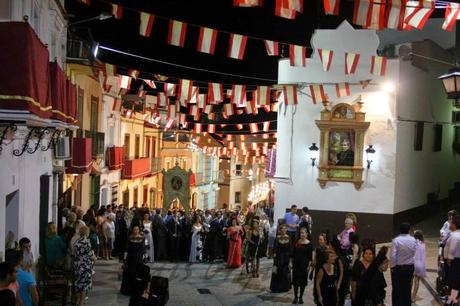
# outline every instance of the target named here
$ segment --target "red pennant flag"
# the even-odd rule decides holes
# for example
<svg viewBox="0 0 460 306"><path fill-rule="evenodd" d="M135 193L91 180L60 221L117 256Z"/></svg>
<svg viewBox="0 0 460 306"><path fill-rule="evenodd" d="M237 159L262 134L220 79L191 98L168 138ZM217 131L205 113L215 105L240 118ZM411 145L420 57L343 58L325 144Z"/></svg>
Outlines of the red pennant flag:
<svg viewBox="0 0 460 306"><path fill-rule="evenodd" d="M354 74L356 71L358 63L360 58L360 54L350 53L346 52L345 55L345 74Z"/></svg>
<svg viewBox="0 0 460 306"><path fill-rule="evenodd" d="M289 19L295 19L296 15L296 10L290 7L290 3L289 5L290 0L276 0L275 13L275 15L281 17Z"/></svg>
<svg viewBox="0 0 460 306"><path fill-rule="evenodd" d="M268 132L269 131L270 123L271 122L267 121L263 123L263 130L264 132Z"/></svg>
<svg viewBox="0 0 460 306"><path fill-rule="evenodd" d="M289 45L289 49L290 63L291 66L304 67L306 66L306 48L302 46L294 45Z"/></svg>
<svg viewBox="0 0 460 306"><path fill-rule="evenodd" d="M263 4L263 0L234 0L233 3L234 6L237 7L251 7L262 6Z"/></svg>
<svg viewBox="0 0 460 306"><path fill-rule="evenodd" d="M202 124L198 123L195 123L194 126L194 132L198 134L201 133L202 133Z"/></svg>
<svg viewBox="0 0 460 306"><path fill-rule="evenodd" d="M122 99L114 99L113 107L112 110L115 111L120 112L122 107Z"/></svg>
<svg viewBox="0 0 460 306"><path fill-rule="evenodd" d="M229 103L228 104L224 104L224 113L226 116L230 116L234 114L233 108L233 104Z"/></svg>
<svg viewBox="0 0 460 306"><path fill-rule="evenodd" d="M277 56L279 55L278 42L273 41L269 40L264 40L265 46L266 47L267 55L272 56Z"/></svg>
<svg viewBox="0 0 460 306"><path fill-rule="evenodd" d="M215 133L216 129L214 124L208 124L208 127L207 132L210 133Z"/></svg>
<svg viewBox="0 0 460 306"><path fill-rule="evenodd" d="M236 104L242 104L245 99L246 95L246 86L244 85L232 85L232 92L231 99L231 103Z"/></svg>
<svg viewBox="0 0 460 306"><path fill-rule="evenodd" d="M168 119L168 120L165 126L165 130L171 129L173 127L175 120L176 119Z"/></svg>
<svg viewBox="0 0 460 306"><path fill-rule="evenodd" d="M339 15L340 1L341 0L323 0L325 13L327 15L334 15L338 16Z"/></svg>
<svg viewBox="0 0 460 306"><path fill-rule="evenodd" d="M198 43L197 51L210 54L214 54L214 52L217 36L217 30L216 30L209 28L204 27L200 27L200 31Z"/></svg>
<svg viewBox="0 0 460 306"><path fill-rule="evenodd" d="M323 85L315 84L308 86L310 87L310 91L313 103L315 104L319 101L320 102L326 101L327 99L327 98L324 91Z"/></svg>
<svg viewBox="0 0 460 306"><path fill-rule="evenodd" d="M266 133L268 134L263 134L262 137L264 139L269 139L270 138L270 134Z"/></svg>
<svg viewBox="0 0 460 306"><path fill-rule="evenodd" d="M254 114L254 115L258 113L257 110L257 108L255 104L255 101L251 101L247 102L245 107L246 113L247 114Z"/></svg>
<svg viewBox="0 0 460 306"><path fill-rule="evenodd" d="M378 29L383 29L385 25L385 0L380 0L377 2L373 0L355 0L354 8L353 23L359 25L363 26L365 28Z"/></svg>
<svg viewBox="0 0 460 306"><path fill-rule="evenodd" d="M258 146L257 143L253 142L251 144L251 149L255 151L258 150Z"/></svg>
<svg viewBox="0 0 460 306"><path fill-rule="evenodd" d="M231 32L230 36L228 53L227 55L228 57L241 60L244 56L245 49L247 38L246 36L232 33Z"/></svg>
<svg viewBox="0 0 460 306"><path fill-rule="evenodd" d="M261 106L265 106L270 104L270 87L268 86L257 86L257 89L255 93L256 95L256 100L258 105Z"/></svg>
<svg viewBox="0 0 460 306"><path fill-rule="evenodd" d="M243 128L243 124L236 124L236 126L238 130L242 130ZM243 134L242 136L244 136Z"/></svg>
<svg viewBox="0 0 460 306"><path fill-rule="evenodd" d="M182 22L170 19L169 22L169 28L167 40L168 44L180 47L183 47L185 39L187 24Z"/></svg>
<svg viewBox="0 0 460 306"><path fill-rule="evenodd" d="M250 123L249 125L250 129L250 133L257 133L259 132L258 125L257 123Z"/></svg>
<svg viewBox="0 0 460 306"><path fill-rule="evenodd" d="M423 28L430 16L433 12L435 8L435 2L431 0L419 0L419 4L417 7L411 6L406 6L406 11L405 15L404 22L405 23L404 28L408 30L412 27L414 27L420 30Z"/></svg>
<svg viewBox="0 0 460 306"><path fill-rule="evenodd" d="M139 34L143 36L148 37L150 36L154 20L154 15L143 12L141 12L140 15L140 23Z"/></svg>
<svg viewBox="0 0 460 306"><path fill-rule="evenodd" d="M295 105L298 103L297 96L297 86L295 85L284 85L283 88L284 104L287 105Z"/></svg>
<svg viewBox="0 0 460 306"><path fill-rule="evenodd" d="M214 101L218 102L222 102L224 100L223 91L223 85L218 83L209 83L208 86L208 91L209 101L214 102Z"/></svg>
<svg viewBox="0 0 460 306"><path fill-rule="evenodd" d="M451 2L452 3L448 3L445 12L445 20L442 26L443 29L447 31L451 31L457 20L460 19L460 4Z"/></svg>
<svg viewBox="0 0 460 306"><path fill-rule="evenodd" d="M373 56L371 58L371 68L370 73L374 75L377 75L384 76L386 72L387 61L387 57Z"/></svg>
<svg viewBox="0 0 460 306"><path fill-rule="evenodd" d="M335 85L336 87L336 91L338 99L339 98L343 97L350 96L350 90L349 83L345 82L346 83L340 83Z"/></svg>
<svg viewBox="0 0 460 306"><path fill-rule="evenodd" d="M214 121L216 118L216 114L215 113L211 113L209 114L208 115L208 119Z"/></svg>
<svg viewBox="0 0 460 306"><path fill-rule="evenodd" d="M144 79L144 83L148 85L150 88L155 89L156 89L156 86L153 80L150 80Z"/></svg>
<svg viewBox="0 0 460 306"><path fill-rule="evenodd" d="M189 114L194 116L195 117L199 115L200 111L198 107L199 106L193 105L190 106L190 110Z"/></svg>
<svg viewBox="0 0 460 306"><path fill-rule="evenodd" d="M333 51L331 50L318 49L319 54L321 62L322 62L323 70L325 71L329 71L332 61L333 55Z"/></svg>
<svg viewBox="0 0 460 306"><path fill-rule="evenodd" d="M121 19L122 17L123 11L123 7L119 5L115 4L111 4L112 8L112 15L117 19Z"/></svg>
<svg viewBox="0 0 460 306"><path fill-rule="evenodd" d="M387 0L387 7L385 19L387 29L388 28L400 30L403 30L404 20L407 0Z"/></svg>
<svg viewBox="0 0 460 306"><path fill-rule="evenodd" d="M179 100L184 101L188 101L191 99L192 95L192 91L193 81L184 79L180 79L179 84L179 92L178 94Z"/></svg>

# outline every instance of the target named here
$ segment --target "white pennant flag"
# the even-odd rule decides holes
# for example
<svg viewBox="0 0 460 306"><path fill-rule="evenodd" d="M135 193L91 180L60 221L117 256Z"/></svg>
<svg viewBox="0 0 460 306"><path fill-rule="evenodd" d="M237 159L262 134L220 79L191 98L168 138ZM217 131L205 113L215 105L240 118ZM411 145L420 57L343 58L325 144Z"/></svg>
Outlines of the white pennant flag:
<svg viewBox="0 0 460 306"><path fill-rule="evenodd" d="M289 45L289 49L290 63L291 66L304 67L306 66L306 48L302 46L294 45Z"/></svg>
<svg viewBox="0 0 460 306"><path fill-rule="evenodd" d="M185 39L187 24L179 21L173 20L171 19L169 22L169 27L168 36L167 40L168 44L176 46L183 47Z"/></svg>
<svg viewBox="0 0 460 306"><path fill-rule="evenodd" d="M265 45L267 53L270 56L277 56L279 55L278 42L273 41L269 40L264 40Z"/></svg>
<svg viewBox="0 0 460 306"><path fill-rule="evenodd" d="M345 74L354 74L356 71L360 56L360 54L350 53L346 52L345 55Z"/></svg>
<svg viewBox="0 0 460 306"><path fill-rule="evenodd" d="M327 99L327 98L324 91L323 85L318 84L314 84L309 86L310 87L310 91L313 103L315 104L319 101L320 102L326 101Z"/></svg>
<svg viewBox="0 0 460 306"><path fill-rule="evenodd" d="M336 93L338 98L349 96L350 96L350 90L349 83L345 82L344 83L340 83L335 85L336 87Z"/></svg>
<svg viewBox="0 0 460 306"><path fill-rule="evenodd" d="M216 102L221 102L224 100L223 91L223 85L218 83L209 83L208 86L208 93L209 101Z"/></svg>
<svg viewBox="0 0 460 306"><path fill-rule="evenodd" d="M258 105L261 106L269 105L270 103L270 89L272 89L268 86L257 86L257 89L255 93L256 95L256 100Z"/></svg>
<svg viewBox="0 0 460 306"><path fill-rule="evenodd" d="M154 15L149 14L144 12L141 12L140 15L140 26L139 31L140 35L148 37L150 36L154 20Z"/></svg>
<svg viewBox="0 0 460 306"><path fill-rule="evenodd" d="M215 47L217 36L217 30L216 30L209 28L204 27L200 27L200 31L197 49L197 51L210 54L214 54Z"/></svg>
<svg viewBox="0 0 460 306"><path fill-rule="evenodd" d="M447 31L451 31L456 22L456 21L460 19L460 4L458 3L448 3L447 7L445 11L445 20L442 26L443 29Z"/></svg>
<svg viewBox="0 0 460 306"><path fill-rule="evenodd" d="M232 33L231 32L230 36L228 53L227 55L228 57L241 60L244 56L245 49L247 38L246 36Z"/></svg>
<svg viewBox="0 0 460 306"><path fill-rule="evenodd" d="M329 71L331 64L333 56L333 50L330 50L318 49L319 54L321 62L322 62L323 70L325 71Z"/></svg>
<svg viewBox="0 0 460 306"><path fill-rule="evenodd" d="M374 75L384 76L386 72L387 60L387 58L386 57L376 56L372 56L371 59L371 68L370 73Z"/></svg>
<svg viewBox="0 0 460 306"><path fill-rule="evenodd" d="M231 103L240 105L241 103L242 105L245 100L246 96L245 88L247 87L244 85L232 85L231 102Z"/></svg>
<svg viewBox="0 0 460 306"><path fill-rule="evenodd" d="M412 26L420 30L422 29L432 13L433 13L435 6L434 0L421 0L419 1L408 1L406 7L404 22L405 23L404 28L410 30Z"/></svg>

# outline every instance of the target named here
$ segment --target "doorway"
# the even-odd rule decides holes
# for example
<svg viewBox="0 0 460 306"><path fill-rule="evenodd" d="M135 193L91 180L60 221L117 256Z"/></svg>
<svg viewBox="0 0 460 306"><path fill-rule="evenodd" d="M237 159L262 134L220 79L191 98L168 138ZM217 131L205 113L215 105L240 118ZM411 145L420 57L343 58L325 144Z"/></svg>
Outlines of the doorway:
<svg viewBox="0 0 460 306"><path fill-rule="evenodd" d="M40 193L39 216L39 250L40 254L44 254L44 245L49 217L49 190L50 176L45 174L40 176Z"/></svg>
<svg viewBox="0 0 460 306"><path fill-rule="evenodd" d="M6 213L5 230L5 234L8 238L8 233L11 232L14 236L14 241L18 241L19 227L18 225L19 221L19 189L6 196Z"/></svg>

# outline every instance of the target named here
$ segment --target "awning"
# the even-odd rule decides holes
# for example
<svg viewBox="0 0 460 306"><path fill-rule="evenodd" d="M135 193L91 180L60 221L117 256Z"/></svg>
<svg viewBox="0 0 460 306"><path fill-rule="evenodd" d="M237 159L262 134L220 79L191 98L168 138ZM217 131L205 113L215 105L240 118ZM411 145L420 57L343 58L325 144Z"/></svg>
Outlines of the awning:
<svg viewBox="0 0 460 306"><path fill-rule="evenodd" d="M91 138L72 138L72 158L65 163L67 168L65 173L74 174L80 174L89 172L91 170L92 162L92 145Z"/></svg>

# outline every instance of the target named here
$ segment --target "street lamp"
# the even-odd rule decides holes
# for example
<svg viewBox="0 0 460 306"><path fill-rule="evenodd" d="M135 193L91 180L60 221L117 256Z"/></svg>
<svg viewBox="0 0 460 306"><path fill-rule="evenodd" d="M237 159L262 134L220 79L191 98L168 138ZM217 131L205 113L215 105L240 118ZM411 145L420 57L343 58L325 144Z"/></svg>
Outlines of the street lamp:
<svg viewBox="0 0 460 306"><path fill-rule="evenodd" d="M370 166L373 161L374 160L369 159L369 154L374 154L376 152L374 148L373 149L373 145L369 145L367 149L365 150L366 154L367 162L367 169L370 169Z"/></svg>
<svg viewBox="0 0 460 306"><path fill-rule="evenodd" d="M454 68L450 69L447 73L439 77L438 79L442 80L444 87L445 90L447 94L447 97L454 100L454 106L456 107L460 107L460 68L458 64L456 64Z"/></svg>
<svg viewBox="0 0 460 306"><path fill-rule="evenodd" d="M93 20L97 20L96 19L100 21L112 18L114 16L110 13L106 12L102 12L97 16L85 19L68 24L68 28L69 27L86 22Z"/></svg>
<svg viewBox="0 0 460 306"><path fill-rule="evenodd" d="M312 143L312 144L309 148L311 158L310 156L310 158L312 162L312 167L315 166L315 162L318 157L319 153L319 149L316 145L316 143Z"/></svg>

